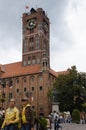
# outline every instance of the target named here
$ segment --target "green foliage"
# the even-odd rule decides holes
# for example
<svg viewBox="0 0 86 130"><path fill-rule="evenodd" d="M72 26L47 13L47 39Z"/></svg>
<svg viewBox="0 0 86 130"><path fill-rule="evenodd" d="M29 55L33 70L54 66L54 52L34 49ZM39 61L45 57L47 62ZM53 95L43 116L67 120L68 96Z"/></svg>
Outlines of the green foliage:
<svg viewBox="0 0 86 130"><path fill-rule="evenodd" d="M42 118L39 119L39 127L40 125L39 130L47 130L47 120L46 119L42 117Z"/></svg>
<svg viewBox="0 0 86 130"><path fill-rule="evenodd" d="M72 119L74 123L80 123L80 113L78 109L74 109L72 113Z"/></svg>
<svg viewBox="0 0 86 130"><path fill-rule="evenodd" d="M86 93L86 74L84 73L78 73L78 71L77 71L75 66L74 66L72 67L70 68L72 69L68 69L66 74L62 75L59 75L57 78L55 84L54 82L54 87L58 94L58 99L60 104L59 105L60 111L70 111L72 114L73 109L75 109L75 108L80 110L81 112L83 108L82 105L85 101Z"/></svg>

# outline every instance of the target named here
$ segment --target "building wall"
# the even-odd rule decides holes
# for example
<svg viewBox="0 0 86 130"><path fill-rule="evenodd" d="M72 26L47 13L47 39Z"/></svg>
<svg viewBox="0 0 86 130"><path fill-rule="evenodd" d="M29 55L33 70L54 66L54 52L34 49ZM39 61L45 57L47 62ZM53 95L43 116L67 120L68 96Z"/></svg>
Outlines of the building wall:
<svg viewBox="0 0 86 130"><path fill-rule="evenodd" d="M6 79L5 80L6 86L2 87L2 85L0 85L1 94L3 91L5 94L5 103L4 101L3 106L6 109L8 106L10 97L11 98L15 98L16 102L16 106L19 108L21 108L21 99L26 96L28 97L29 101L29 102L32 106L32 108L36 111L37 115L44 114L46 116L50 113L52 108L50 108L49 98L47 94L49 90L49 89L53 87L53 84L55 80L55 77L48 73L50 72L47 71L45 72L43 72L31 75L27 75L16 77L11 78L12 84L13 85L9 85L8 80L9 82L10 78ZM2 107L2 104L0 104L1 105Z"/></svg>

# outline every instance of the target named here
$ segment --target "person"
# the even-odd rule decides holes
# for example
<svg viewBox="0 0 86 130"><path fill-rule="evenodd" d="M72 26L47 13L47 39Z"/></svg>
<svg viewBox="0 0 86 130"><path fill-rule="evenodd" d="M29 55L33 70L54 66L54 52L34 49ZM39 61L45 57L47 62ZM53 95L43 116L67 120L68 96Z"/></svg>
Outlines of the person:
<svg viewBox="0 0 86 130"><path fill-rule="evenodd" d="M31 106L28 102L28 99L29 98L25 97L20 101L22 102L22 106L21 117L21 130L34 130L34 117L33 110L32 112Z"/></svg>
<svg viewBox="0 0 86 130"><path fill-rule="evenodd" d="M60 121L58 117L56 115L54 122L54 130L58 130L60 127L62 130L62 126L58 124L61 122Z"/></svg>
<svg viewBox="0 0 86 130"><path fill-rule="evenodd" d="M53 119L54 120L56 119L56 115L58 119L59 117L59 113L55 111L54 110Z"/></svg>
<svg viewBox="0 0 86 130"><path fill-rule="evenodd" d="M9 106L6 110L5 115L5 117L1 127L1 130L4 130L2 129L7 130L17 130L17 125L19 121L20 117L19 115L19 111L17 107L15 105L15 99L10 99Z"/></svg>
<svg viewBox="0 0 86 130"><path fill-rule="evenodd" d="M51 130L51 126L52 128L51 124L50 117L46 117L47 123L47 129L50 129Z"/></svg>

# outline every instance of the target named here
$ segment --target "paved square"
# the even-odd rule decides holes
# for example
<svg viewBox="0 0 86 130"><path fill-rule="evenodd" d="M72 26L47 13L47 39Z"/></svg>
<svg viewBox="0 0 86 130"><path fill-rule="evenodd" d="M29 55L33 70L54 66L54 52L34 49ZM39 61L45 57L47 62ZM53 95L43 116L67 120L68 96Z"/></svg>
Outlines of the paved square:
<svg viewBox="0 0 86 130"><path fill-rule="evenodd" d="M70 124L66 123L62 123L64 124L59 124L62 126L62 130L86 130L86 124L76 124L72 123ZM53 125L52 126L52 130L54 130ZM60 127L59 130L61 130Z"/></svg>

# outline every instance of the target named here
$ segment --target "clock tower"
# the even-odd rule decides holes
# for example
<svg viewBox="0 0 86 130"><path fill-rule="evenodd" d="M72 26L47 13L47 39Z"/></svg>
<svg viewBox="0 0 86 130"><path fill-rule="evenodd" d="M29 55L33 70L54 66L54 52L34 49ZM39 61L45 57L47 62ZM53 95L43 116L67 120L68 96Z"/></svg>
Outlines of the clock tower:
<svg viewBox="0 0 86 130"><path fill-rule="evenodd" d="M49 46L49 36L50 32L49 28L50 24L49 26L49 20L46 14L45 13L42 8L39 8L36 10L32 8L29 13L24 13L23 16L22 20L23 26L22 25L23 29L22 28L23 32L23 41L22 58L22 62L23 66L33 65L37 64L41 65L43 70L46 70L50 68L50 54L49 49L50 51Z"/></svg>

